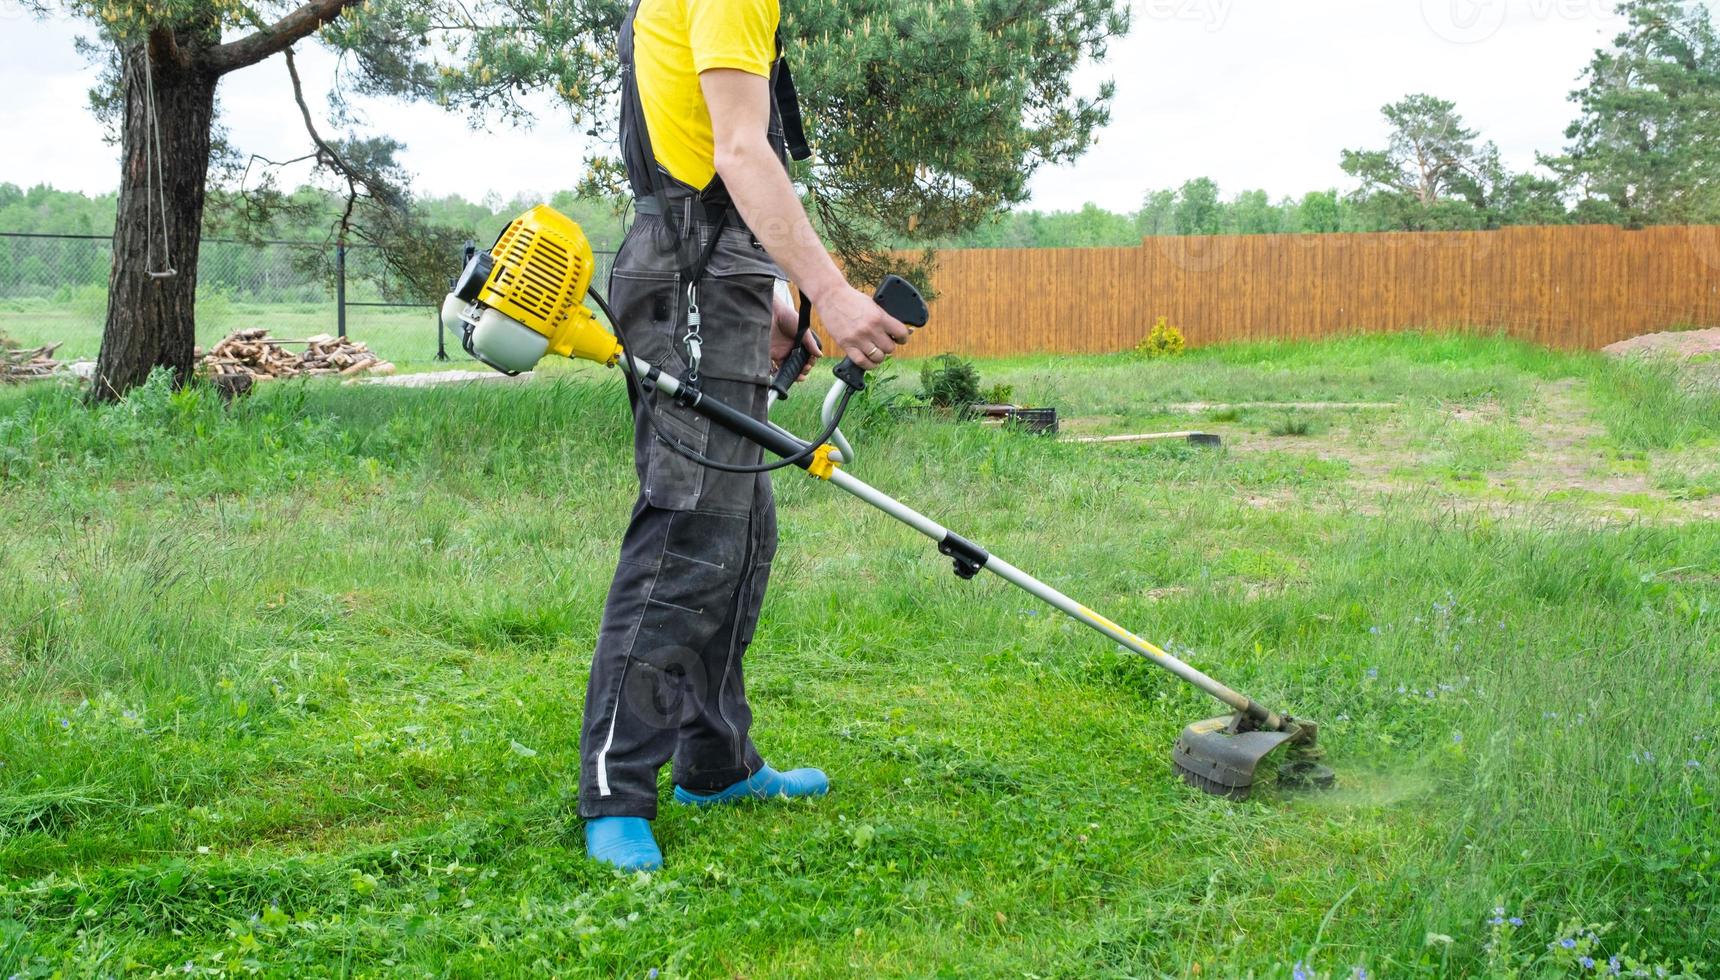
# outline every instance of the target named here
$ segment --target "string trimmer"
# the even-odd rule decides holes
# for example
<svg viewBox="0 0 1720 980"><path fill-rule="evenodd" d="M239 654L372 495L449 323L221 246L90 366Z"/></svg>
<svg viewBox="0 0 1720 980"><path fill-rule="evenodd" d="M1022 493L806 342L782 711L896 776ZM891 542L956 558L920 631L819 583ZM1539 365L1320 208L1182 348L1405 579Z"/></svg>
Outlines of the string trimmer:
<svg viewBox="0 0 1720 980"><path fill-rule="evenodd" d="M779 457L772 467L795 466L861 500L931 539L963 580L988 571L1228 705L1235 713L1187 725L1176 742L1172 761L1184 780L1208 793L1238 799L1248 796L1262 761L1281 746L1290 746L1291 761L1280 768L1280 782L1329 786L1333 775L1315 762L1317 726L1262 706L960 535L862 481L844 469L856 457L838 427L849 398L865 388L865 372L846 358L834 370L837 381L825 403L823 434L807 442L774 424L757 420L627 350L625 331L591 283L594 265L590 243L576 223L545 205L514 219L489 251L473 255L441 311L471 356L510 375L530 369L549 353L620 367L639 396L654 390ZM892 275L878 288L874 299L896 319L915 328L928 322L927 305L910 284ZM799 344L772 381L772 403L785 397L805 366L805 351ZM651 398L642 398L645 419L671 447L693 456L652 421ZM612 335L583 302L588 296L622 336ZM809 306L802 302L801 331L809 329Z"/></svg>

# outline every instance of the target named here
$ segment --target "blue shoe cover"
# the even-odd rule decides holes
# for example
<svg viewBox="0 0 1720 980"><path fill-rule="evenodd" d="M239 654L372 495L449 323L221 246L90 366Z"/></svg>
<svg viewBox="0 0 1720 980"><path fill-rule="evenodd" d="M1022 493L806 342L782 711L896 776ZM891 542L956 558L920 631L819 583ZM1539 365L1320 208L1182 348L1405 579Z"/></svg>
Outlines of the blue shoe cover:
<svg viewBox="0 0 1720 980"><path fill-rule="evenodd" d="M637 817L604 817L587 820L585 830L588 854L591 858L625 872L659 871L663 865L663 857L652 833L650 821Z"/></svg>
<svg viewBox="0 0 1720 980"><path fill-rule="evenodd" d="M767 766L752 776L714 793L696 793L677 786L674 790L674 799L680 804L707 805L751 799L800 798L822 796L829 792L829 779L823 771L812 768L797 769L784 773Z"/></svg>

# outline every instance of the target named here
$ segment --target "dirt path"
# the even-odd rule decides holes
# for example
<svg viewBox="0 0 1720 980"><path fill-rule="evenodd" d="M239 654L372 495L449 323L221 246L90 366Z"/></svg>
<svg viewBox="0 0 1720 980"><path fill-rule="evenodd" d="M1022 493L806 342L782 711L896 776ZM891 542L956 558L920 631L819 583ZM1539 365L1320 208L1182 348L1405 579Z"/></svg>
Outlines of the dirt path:
<svg viewBox="0 0 1720 980"><path fill-rule="evenodd" d="M1606 430L1592 414L1584 380L1564 379L1540 384L1515 419L1497 401L1443 408L1445 431L1485 426L1514 428L1523 435L1521 454L1507 463L1464 479L1454 479L1441 461L1448 451L1426 432L1428 419L1397 414L1376 420L1357 420L1314 435L1286 438L1220 424L1205 427L1220 434L1231 451L1240 454L1280 452L1342 462L1350 468L1345 483L1364 509L1385 497L1412 492L1430 492L1453 506L1505 516L1543 513L1548 499L1558 499L1559 507L1609 522L1640 520L1686 521L1720 519L1720 500L1679 500L1656 488L1650 475L1652 460L1646 455L1609 451ZM1268 506L1292 501L1262 500Z"/></svg>

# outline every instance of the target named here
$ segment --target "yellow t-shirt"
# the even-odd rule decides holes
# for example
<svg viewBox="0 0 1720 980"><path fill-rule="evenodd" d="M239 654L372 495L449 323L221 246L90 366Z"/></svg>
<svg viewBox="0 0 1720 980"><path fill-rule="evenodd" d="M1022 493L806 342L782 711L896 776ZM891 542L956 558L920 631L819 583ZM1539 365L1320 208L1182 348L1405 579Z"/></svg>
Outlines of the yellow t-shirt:
<svg viewBox="0 0 1720 980"><path fill-rule="evenodd" d="M714 137L708 109L699 84L698 73L715 68L737 69L769 78L775 55L775 38L780 16L778 0L641 0L634 21L634 62L643 114L652 148L658 161L671 176L697 189L704 189L714 177Z"/></svg>

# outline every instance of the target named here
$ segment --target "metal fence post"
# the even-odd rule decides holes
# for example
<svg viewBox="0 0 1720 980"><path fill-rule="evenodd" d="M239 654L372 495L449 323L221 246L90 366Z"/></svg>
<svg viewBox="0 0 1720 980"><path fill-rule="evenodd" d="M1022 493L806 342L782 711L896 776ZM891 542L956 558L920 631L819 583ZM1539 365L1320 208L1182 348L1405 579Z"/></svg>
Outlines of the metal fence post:
<svg viewBox="0 0 1720 980"><path fill-rule="evenodd" d="M343 339L347 337L346 282L346 245L342 243L337 246L336 262L337 286L337 335Z"/></svg>

